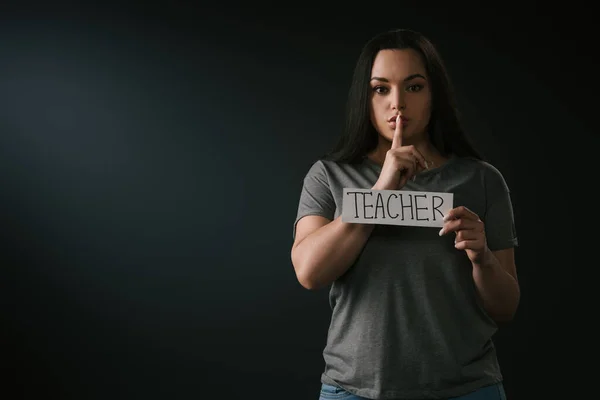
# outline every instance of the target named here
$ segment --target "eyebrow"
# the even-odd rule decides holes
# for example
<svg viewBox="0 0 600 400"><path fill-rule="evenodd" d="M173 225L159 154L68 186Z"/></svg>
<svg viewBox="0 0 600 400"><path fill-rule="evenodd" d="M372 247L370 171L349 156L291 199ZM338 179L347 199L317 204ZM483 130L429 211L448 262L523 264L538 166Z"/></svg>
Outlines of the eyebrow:
<svg viewBox="0 0 600 400"><path fill-rule="evenodd" d="M410 75L403 80L405 82L407 82L413 79L418 78L422 78L426 80L426 78L422 75L417 73L415 74ZM380 77L372 77L371 80L376 80L385 82L389 82L390 81L386 78Z"/></svg>

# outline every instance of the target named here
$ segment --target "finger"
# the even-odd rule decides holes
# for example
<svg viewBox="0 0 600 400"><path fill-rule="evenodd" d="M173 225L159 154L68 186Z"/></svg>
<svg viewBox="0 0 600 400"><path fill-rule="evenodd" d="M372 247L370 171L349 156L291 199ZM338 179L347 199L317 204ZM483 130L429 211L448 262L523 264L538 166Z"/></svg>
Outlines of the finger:
<svg viewBox="0 0 600 400"><path fill-rule="evenodd" d="M416 148L413 148L413 150L411 153L415 158L420 166L423 170L427 169L427 164L424 157L423 156Z"/></svg>
<svg viewBox="0 0 600 400"><path fill-rule="evenodd" d="M411 171L409 167L402 166L399 168L401 176L399 180L398 189L401 189L408 181L410 179L412 175Z"/></svg>
<svg viewBox="0 0 600 400"><path fill-rule="evenodd" d="M399 114L396 118L396 126L393 137L391 147L393 150L402 146L402 122Z"/></svg>
<svg viewBox="0 0 600 400"><path fill-rule="evenodd" d="M427 169L427 164L424 157L422 155L414 146L405 146L400 150L400 154L403 154L405 158L406 156L410 157L412 161L416 163L419 167L420 171L422 168L422 170Z"/></svg>
<svg viewBox="0 0 600 400"><path fill-rule="evenodd" d="M403 175L407 177L407 179L409 179L416 175L416 165L414 160L412 160L404 158L399 158L397 162L398 162L399 169Z"/></svg>
<svg viewBox="0 0 600 400"><path fill-rule="evenodd" d="M408 179L404 176L403 175L400 179L399 183L398 184L398 189L400 189L407 183Z"/></svg>
<svg viewBox="0 0 600 400"><path fill-rule="evenodd" d="M394 149L390 149L390 151L397 160L406 160L414 164L420 169L422 168L425 169L426 165L424 158L420 154L413 146L406 146Z"/></svg>
<svg viewBox="0 0 600 400"><path fill-rule="evenodd" d="M423 170L421 162L414 153L411 152L411 160L413 164L413 168L415 173L415 175L422 170Z"/></svg>
<svg viewBox="0 0 600 400"><path fill-rule="evenodd" d="M482 237L481 233L475 230L461 230L456 233L455 243L463 241L474 240L478 240Z"/></svg>
<svg viewBox="0 0 600 400"><path fill-rule="evenodd" d="M479 216L464 206L460 206L455 208L454 208L449 211L444 218L444 222L454 219L462 218L474 220L479 220Z"/></svg>
<svg viewBox="0 0 600 400"><path fill-rule="evenodd" d="M479 221L471 220L473 219L459 218L461 219L456 219L445 222L439 233L440 236L452 232L456 232L464 230L472 230L478 232L484 231L482 225Z"/></svg>
<svg viewBox="0 0 600 400"><path fill-rule="evenodd" d="M461 250L465 250L467 249L476 251L480 249L481 247L480 240L465 240L458 242L458 240L455 244L455 248Z"/></svg>

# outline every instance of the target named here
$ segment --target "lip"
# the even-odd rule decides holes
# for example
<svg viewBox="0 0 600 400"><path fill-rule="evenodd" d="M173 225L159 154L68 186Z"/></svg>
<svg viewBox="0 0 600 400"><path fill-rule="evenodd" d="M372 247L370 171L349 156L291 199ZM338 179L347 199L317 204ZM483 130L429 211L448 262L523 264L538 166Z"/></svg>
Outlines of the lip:
<svg viewBox="0 0 600 400"><path fill-rule="evenodd" d="M388 125L391 129L396 129L396 123L394 120L393 122L389 122ZM404 128L408 125L407 122L402 121L402 127Z"/></svg>
<svg viewBox="0 0 600 400"><path fill-rule="evenodd" d="M391 117L393 118L388 119L388 125L393 129L397 128L396 127L396 117ZM404 117L401 116L401 123L404 128L407 125L408 119Z"/></svg>
<svg viewBox="0 0 600 400"><path fill-rule="evenodd" d="M398 115L391 116L393 117L388 118L388 122L392 122L395 123L397 116ZM400 116L401 120L403 124L407 122L409 120L406 117L402 116Z"/></svg>

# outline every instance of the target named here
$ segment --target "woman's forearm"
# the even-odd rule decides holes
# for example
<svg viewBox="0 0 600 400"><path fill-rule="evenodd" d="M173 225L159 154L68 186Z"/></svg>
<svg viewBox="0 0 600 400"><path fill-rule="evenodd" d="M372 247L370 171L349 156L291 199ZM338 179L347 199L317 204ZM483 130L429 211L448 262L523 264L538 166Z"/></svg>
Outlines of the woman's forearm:
<svg viewBox="0 0 600 400"><path fill-rule="evenodd" d="M495 320L499 322L503 322L511 320L516 312L520 299L520 290L519 285L515 278L504 269L499 261L489 249L481 265L473 264L473 278L479 295L484 307L490 316Z"/></svg>
<svg viewBox="0 0 600 400"><path fill-rule="evenodd" d="M363 248L375 225L342 222L341 216L321 227L306 237L292 249L292 261L299 281L306 289L318 289L328 285L345 273L354 262Z"/></svg>

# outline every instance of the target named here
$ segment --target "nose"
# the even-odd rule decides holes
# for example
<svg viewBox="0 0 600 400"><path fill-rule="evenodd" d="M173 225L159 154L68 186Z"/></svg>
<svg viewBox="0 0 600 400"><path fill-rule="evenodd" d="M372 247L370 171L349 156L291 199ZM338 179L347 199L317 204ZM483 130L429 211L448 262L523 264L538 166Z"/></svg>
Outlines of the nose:
<svg viewBox="0 0 600 400"><path fill-rule="evenodd" d="M396 94L393 95L392 100L392 109L397 110L404 110L406 107L405 100L401 90L398 90Z"/></svg>

